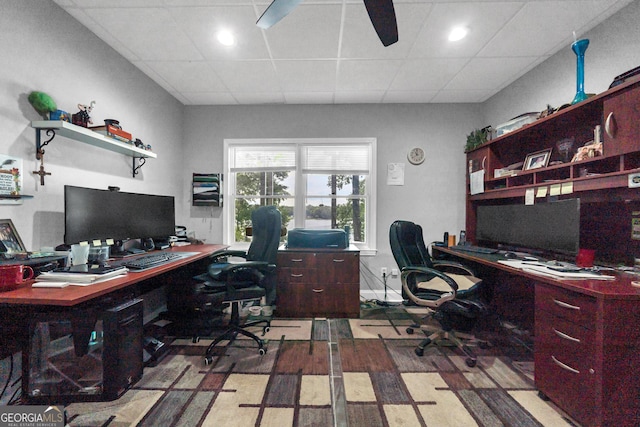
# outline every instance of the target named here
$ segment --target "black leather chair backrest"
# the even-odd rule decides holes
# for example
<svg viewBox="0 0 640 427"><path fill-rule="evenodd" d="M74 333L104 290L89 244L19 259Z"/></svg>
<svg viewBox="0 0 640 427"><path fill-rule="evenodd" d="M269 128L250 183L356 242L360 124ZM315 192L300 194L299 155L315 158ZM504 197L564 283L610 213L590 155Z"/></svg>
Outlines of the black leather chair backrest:
<svg viewBox="0 0 640 427"><path fill-rule="evenodd" d="M271 264L275 264L276 262L281 230L281 214L275 206L264 206L257 209L252 212L252 225L253 231L251 243L247 253L247 260L252 261L265 261Z"/></svg>
<svg viewBox="0 0 640 427"><path fill-rule="evenodd" d="M392 252L398 266L401 269L408 266L422 266L432 268L433 264L423 239L423 234L421 226L409 221L397 220L390 226L390 243Z"/></svg>

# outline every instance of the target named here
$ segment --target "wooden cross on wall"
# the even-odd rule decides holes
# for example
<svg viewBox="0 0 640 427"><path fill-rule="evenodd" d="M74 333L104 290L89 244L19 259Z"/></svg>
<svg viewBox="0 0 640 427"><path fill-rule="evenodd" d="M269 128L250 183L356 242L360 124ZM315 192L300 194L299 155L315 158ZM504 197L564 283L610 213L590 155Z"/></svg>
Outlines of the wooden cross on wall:
<svg viewBox="0 0 640 427"><path fill-rule="evenodd" d="M40 159L40 167L38 171L32 171L33 174L36 174L40 176L40 184L44 187L45 183L44 179L46 175L51 175L51 173L50 172L46 172L44 166L44 152L41 152L39 157Z"/></svg>

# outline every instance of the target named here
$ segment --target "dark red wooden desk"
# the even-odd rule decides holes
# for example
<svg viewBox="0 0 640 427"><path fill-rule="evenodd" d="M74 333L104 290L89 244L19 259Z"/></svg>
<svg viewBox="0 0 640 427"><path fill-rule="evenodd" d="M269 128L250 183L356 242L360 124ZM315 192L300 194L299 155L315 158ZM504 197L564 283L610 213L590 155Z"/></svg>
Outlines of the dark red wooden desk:
<svg viewBox="0 0 640 427"><path fill-rule="evenodd" d="M535 380L537 389L584 426L640 425L640 288L632 285L632 281L640 280L640 276L627 273L615 273L616 279L612 281L594 280L560 280L531 273L499 263L502 255L470 253L442 247L433 247L434 256L444 256L475 265L481 273L477 274L493 289L493 307L498 310L530 312L535 318ZM512 295L526 295L530 291L531 298L511 298Z"/></svg>

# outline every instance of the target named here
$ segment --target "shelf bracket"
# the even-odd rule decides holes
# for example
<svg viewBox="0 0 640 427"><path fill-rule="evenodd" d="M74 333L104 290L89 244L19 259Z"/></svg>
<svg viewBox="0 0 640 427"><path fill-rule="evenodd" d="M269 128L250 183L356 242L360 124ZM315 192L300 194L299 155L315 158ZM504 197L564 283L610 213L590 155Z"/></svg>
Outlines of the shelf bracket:
<svg viewBox="0 0 640 427"><path fill-rule="evenodd" d="M44 147L48 145L55 137L56 133L54 129L46 129L46 135L50 138L43 142L41 135L42 129L36 129L36 159L41 161L44 154Z"/></svg>
<svg viewBox="0 0 640 427"><path fill-rule="evenodd" d="M146 163L146 158L142 157L132 157L132 176L135 178L138 173L139 169ZM140 160L139 161L139 165L136 166L136 159Z"/></svg>

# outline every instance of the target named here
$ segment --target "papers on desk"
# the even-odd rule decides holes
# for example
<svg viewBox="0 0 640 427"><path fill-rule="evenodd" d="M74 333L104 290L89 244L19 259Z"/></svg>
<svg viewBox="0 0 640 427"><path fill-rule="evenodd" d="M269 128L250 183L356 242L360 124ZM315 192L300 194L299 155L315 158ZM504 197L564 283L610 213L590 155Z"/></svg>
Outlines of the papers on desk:
<svg viewBox="0 0 640 427"><path fill-rule="evenodd" d="M553 269L541 262L537 262L518 260L500 260L497 262L534 274L550 277L557 279L574 280L586 279L593 280L615 280L615 276L604 275L590 270L572 271L560 271Z"/></svg>
<svg viewBox="0 0 640 427"><path fill-rule="evenodd" d="M85 286L115 278L127 273L128 269L124 267L104 274L90 274L76 273L54 272L56 271L45 272L39 275L33 285L35 287L62 287L58 284L65 283L70 285ZM59 286L48 286L47 283L57 283Z"/></svg>

